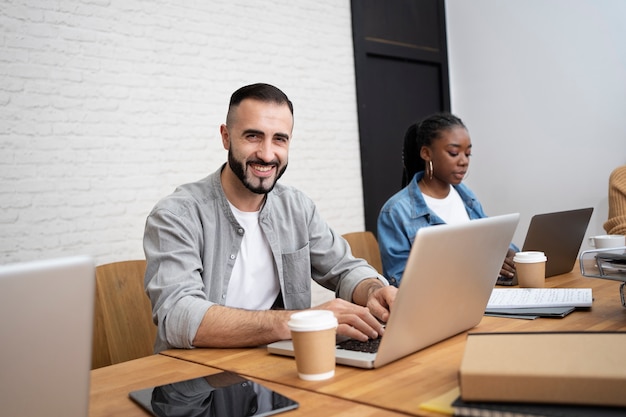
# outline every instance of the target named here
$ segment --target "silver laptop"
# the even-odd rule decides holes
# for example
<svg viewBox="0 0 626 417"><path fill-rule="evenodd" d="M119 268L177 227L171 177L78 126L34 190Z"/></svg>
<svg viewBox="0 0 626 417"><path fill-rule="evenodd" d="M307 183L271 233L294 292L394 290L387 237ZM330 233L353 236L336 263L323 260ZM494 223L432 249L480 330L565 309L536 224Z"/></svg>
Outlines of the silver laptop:
<svg viewBox="0 0 626 417"><path fill-rule="evenodd" d="M480 322L519 220L519 213L474 220L458 225L444 225L422 228L417 233L385 331L376 353L352 351L338 347L336 351L336 363L365 368L377 368L469 329ZM268 352L276 354L293 356L293 346L291 341L281 341L268 345Z"/></svg>
<svg viewBox="0 0 626 417"><path fill-rule="evenodd" d="M0 383L0 407L2 416L11 417L60 416L87 416L88 412L95 285L95 270L93 261L87 257L73 257L53 260L38 261L0 266Z"/></svg>

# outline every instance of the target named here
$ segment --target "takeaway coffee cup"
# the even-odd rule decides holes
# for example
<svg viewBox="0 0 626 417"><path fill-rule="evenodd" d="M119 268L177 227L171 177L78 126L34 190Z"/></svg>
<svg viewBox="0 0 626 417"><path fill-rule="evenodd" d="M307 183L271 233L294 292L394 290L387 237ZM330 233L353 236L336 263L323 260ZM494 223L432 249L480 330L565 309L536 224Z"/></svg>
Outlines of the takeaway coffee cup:
<svg viewBox="0 0 626 417"><path fill-rule="evenodd" d="M519 252L515 254L514 259L519 287L536 288L544 287L545 283L545 266L547 258L543 252L530 251L526 252Z"/></svg>
<svg viewBox="0 0 626 417"><path fill-rule="evenodd" d="M335 362L336 330L338 322L332 311L325 310L308 310L292 314L288 322L293 342L297 370L299 378L312 381L323 380L331 378L335 375Z"/></svg>
<svg viewBox="0 0 626 417"><path fill-rule="evenodd" d="M589 245L598 249L605 249L609 248L622 247L626 246L626 236L622 235L600 235L598 236L594 236L589 238Z"/></svg>

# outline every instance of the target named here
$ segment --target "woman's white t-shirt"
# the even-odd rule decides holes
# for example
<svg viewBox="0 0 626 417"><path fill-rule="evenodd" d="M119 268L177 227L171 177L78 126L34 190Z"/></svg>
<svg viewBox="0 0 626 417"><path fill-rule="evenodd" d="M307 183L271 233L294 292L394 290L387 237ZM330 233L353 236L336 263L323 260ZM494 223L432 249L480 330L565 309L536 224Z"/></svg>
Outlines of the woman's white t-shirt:
<svg viewBox="0 0 626 417"><path fill-rule="evenodd" d="M446 197L442 199L434 198L423 194L424 199L428 207L446 222L446 224L454 224L463 223L469 221L470 219L464 204L460 196L454 187L450 186L450 191Z"/></svg>

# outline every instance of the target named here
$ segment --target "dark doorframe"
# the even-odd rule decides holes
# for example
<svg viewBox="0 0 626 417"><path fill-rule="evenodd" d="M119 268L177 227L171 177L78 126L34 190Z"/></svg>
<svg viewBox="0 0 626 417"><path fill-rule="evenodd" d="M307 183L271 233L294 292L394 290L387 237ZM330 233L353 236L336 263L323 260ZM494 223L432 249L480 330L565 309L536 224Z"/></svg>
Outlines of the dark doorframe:
<svg viewBox="0 0 626 417"><path fill-rule="evenodd" d="M444 0L351 0L360 144L365 221L365 228L375 233L378 214L385 201L401 188L402 174L402 145L404 134L410 124L431 113L450 110L449 83Z"/></svg>

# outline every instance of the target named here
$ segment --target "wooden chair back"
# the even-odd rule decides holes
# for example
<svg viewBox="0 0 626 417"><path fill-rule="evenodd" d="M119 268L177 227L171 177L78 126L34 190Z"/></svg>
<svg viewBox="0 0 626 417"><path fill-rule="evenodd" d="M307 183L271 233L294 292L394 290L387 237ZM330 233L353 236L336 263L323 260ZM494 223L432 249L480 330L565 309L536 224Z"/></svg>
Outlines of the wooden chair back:
<svg viewBox="0 0 626 417"><path fill-rule="evenodd" d="M352 254L356 257L364 259L382 275L382 263L378 244L375 235L370 231L363 231L361 232L353 232L342 235L348 242L351 248Z"/></svg>
<svg viewBox="0 0 626 417"><path fill-rule="evenodd" d="M153 347L156 336L156 327L153 322L151 304L144 290L144 276L146 268L146 260L131 260L96 266L96 290L92 362L92 369L98 368L154 354Z"/></svg>

